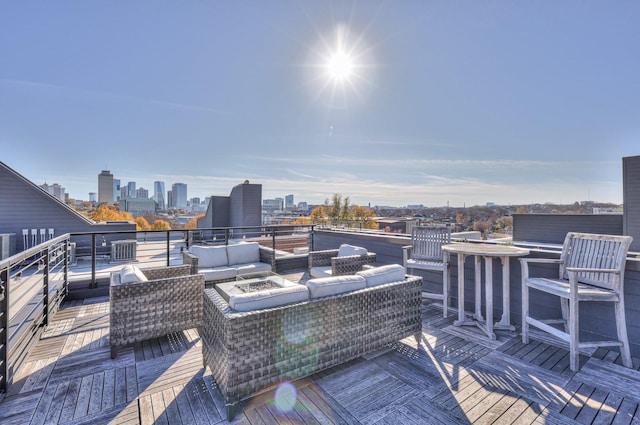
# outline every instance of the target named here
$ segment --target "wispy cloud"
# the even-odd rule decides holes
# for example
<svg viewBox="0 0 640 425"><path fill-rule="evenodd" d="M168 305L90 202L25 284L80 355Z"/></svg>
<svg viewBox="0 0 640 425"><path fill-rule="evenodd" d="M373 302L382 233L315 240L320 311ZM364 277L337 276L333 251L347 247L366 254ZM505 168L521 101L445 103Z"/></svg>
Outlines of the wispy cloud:
<svg viewBox="0 0 640 425"><path fill-rule="evenodd" d="M151 99L123 94L98 91L66 86L31 81L11 79L0 79L0 83L9 85L36 88L63 91L80 95L114 99L147 104L193 111L206 112L224 115L229 114L228 112L218 109L195 105L191 105L174 102L155 99Z"/></svg>

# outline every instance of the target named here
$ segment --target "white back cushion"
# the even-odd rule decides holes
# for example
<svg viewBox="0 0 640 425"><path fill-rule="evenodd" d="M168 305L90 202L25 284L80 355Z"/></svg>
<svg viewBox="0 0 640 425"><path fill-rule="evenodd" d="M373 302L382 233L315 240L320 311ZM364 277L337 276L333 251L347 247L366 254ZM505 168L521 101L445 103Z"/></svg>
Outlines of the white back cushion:
<svg viewBox="0 0 640 425"><path fill-rule="evenodd" d="M144 274L137 266L131 265L127 265L121 269L120 274L120 283L129 283L144 282L149 280L147 278Z"/></svg>
<svg viewBox="0 0 640 425"><path fill-rule="evenodd" d="M250 242L248 243L243 243L232 245L227 245L227 253L228 257L229 265L258 262L259 262L260 258L259 251L259 244L256 242Z"/></svg>
<svg viewBox="0 0 640 425"><path fill-rule="evenodd" d="M342 275L344 276L339 276L311 279L307 281L306 286L308 287L311 298L315 298L339 294L365 288L366 286L366 281L364 277L355 275Z"/></svg>
<svg viewBox="0 0 640 425"><path fill-rule="evenodd" d="M363 276L366 280L366 286L369 287L380 285L393 282L397 282L405 280L405 270L403 266L396 264L391 264L357 272L356 275Z"/></svg>
<svg viewBox="0 0 640 425"><path fill-rule="evenodd" d="M268 308L305 301L309 300L309 295L307 287L303 285L294 285L275 289L231 295L229 299L229 306L234 310L243 312Z"/></svg>
<svg viewBox="0 0 640 425"><path fill-rule="evenodd" d="M351 245L347 244L342 244L339 248L338 253L338 257L350 256L357 255L365 255L368 253L367 252L366 248Z"/></svg>
<svg viewBox="0 0 640 425"><path fill-rule="evenodd" d="M203 246L195 245L188 250L194 255L198 257L198 268L210 268L224 266L228 265L227 251L225 246Z"/></svg>

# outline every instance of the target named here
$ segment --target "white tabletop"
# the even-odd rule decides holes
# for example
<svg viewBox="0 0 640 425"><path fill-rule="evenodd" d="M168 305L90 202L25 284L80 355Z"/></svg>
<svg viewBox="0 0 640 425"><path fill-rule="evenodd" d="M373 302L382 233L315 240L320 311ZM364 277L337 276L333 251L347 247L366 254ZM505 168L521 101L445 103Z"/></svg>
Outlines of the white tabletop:
<svg viewBox="0 0 640 425"><path fill-rule="evenodd" d="M527 249L517 247L509 245L478 243L450 243L442 246L442 250L451 253L468 255L487 256L503 257L512 256L524 256L528 255L530 251Z"/></svg>

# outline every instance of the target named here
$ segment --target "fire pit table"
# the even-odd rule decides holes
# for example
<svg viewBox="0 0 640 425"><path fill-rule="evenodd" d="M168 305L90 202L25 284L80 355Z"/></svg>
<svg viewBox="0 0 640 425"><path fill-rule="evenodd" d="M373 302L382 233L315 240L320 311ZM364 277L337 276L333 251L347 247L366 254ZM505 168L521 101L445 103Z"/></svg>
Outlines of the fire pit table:
<svg viewBox="0 0 640 425"><path fill-rule="evenodd" d="M267 273L251 274L238 276L235 281L219 283L215 288L222 297L228 302L231 296L241 294L294 286L299 284L286 280L285 278L273 272L265 272Z"/></svg>

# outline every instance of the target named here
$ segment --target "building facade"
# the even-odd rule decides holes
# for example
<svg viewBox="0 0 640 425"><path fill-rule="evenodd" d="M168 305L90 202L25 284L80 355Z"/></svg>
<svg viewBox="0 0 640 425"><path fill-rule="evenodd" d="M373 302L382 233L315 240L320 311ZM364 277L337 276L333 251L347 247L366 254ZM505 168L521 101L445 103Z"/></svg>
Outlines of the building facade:
<svg viewBox="0 0 640 425"><path fill-rule="evenodd" d="M158 181L154 181L154 193L153 198L156 203L156 207L158 211L166 211L165 187L164 182Z"/></svg>
<svg viewBox="0 0 640 425"><path fill-rule="evenodd" d="M172 186L172 199L173 203L172 207L183 209L187 209L187 185L183 183L174 183Z"/></svg>
<svg viewBox="0 0 640 425"><path fill-rule="evenodd" d="M107 170L102 170L98 177L98 203L104 203L113 204L114 200L114 179L112 174Z"/></svg>

